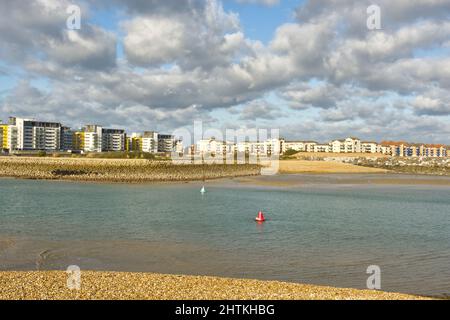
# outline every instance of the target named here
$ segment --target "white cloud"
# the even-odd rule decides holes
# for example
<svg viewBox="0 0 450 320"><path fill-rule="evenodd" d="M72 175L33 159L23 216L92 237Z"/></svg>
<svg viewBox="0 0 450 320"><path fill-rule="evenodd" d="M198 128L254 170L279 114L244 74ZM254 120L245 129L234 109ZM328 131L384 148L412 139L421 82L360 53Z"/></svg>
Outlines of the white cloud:
<svg viewBox="0 0 450 320"><path fill-rule="evenodd" d="M281 0L235 0L239 3L245 3L256 4L260 4L268 6L271 6L279 4Z"/></svg>

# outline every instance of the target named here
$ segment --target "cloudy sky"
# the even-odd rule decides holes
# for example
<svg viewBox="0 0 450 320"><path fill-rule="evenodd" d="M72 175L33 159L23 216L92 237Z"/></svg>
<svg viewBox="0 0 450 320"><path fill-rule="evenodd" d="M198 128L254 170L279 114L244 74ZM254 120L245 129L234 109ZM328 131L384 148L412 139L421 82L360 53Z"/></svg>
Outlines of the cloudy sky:
<svg viewBox="0 0 450 320"><path fill-rule="evenodd" d="M13 115L48 120L57 120L74 127L89 123L125 128L130 131L156 130L169 132L179 127L192 126L193 120L203 120L206 127L223 128L280 128L281 135L289 139L313 139L323 141L355 134L365 140L402 139L414 142L438 142L450 144L450 0L304 0L202 0L83 0L0 0L0 120ZM81 7L81 30L71 30L66 27L67 9L72 3ZM381 30L368 30L367 25L367 6L375 4L381 8Z"/></svg>

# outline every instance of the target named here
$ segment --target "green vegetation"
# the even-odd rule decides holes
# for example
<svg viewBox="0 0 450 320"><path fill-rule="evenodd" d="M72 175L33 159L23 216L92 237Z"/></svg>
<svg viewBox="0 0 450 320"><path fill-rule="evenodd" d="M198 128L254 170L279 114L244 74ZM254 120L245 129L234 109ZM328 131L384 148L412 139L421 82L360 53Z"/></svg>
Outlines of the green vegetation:
<svg viewBox="0 0 450 320"><path fill-rule="evenodd" d="M113 159L146 159L151 160L160 159L164 157L158 157L154 154L143 152L134 151L132 152L110 152L94 153L90 153L86 155L86 157L91 158Z"/></svg>
<svg viewBox="0 0 450 320"><path fill-rule="evenodd" d="M290 156L294 155L298 153L298 151L293 149L289 149L285 151L284 154L284 155L289 156Z"/></svg>
<svg viewBox="0 0 450 320"><path fill-rule="evenodd" d="M287 150L286 150L280 158L282 160L286 160L295 159L297 158L293 156L298 153L298 151L293 149L289 149Z"/></svg>

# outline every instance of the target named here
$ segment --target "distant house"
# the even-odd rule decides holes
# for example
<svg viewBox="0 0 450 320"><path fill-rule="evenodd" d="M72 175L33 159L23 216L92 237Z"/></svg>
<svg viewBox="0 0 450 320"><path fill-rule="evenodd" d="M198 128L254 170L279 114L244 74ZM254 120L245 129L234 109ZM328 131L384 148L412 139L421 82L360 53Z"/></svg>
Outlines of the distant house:
<svg viewBox="0 0 450 320"><path fill-rule="evenodd" d="M357 138L353 137L349 137L349 138L341 140L334 140L330 143L332 152L337 153L360 153L361 151L361 140Z"/></svg>
<svg viewBox="0 0 450 320"><path fill-rule="evenodd" d="M314 147L314 152L320 153L321 152L329 152L331 151L331 147L330 144L315 144Z"/></svg>
<svg viewBox="0 0 450 320"><path fill-rule="evenodd" d="M361 152L366 153L380 153L381 151L381 146L376 142L371 141L361 142Z"/></svg>

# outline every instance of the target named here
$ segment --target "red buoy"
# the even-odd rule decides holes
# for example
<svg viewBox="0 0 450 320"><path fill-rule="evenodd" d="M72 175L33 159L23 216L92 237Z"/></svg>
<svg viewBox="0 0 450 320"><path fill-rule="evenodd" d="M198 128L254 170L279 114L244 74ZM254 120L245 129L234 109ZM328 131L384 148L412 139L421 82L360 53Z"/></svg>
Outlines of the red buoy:
<svg viewBox="0 0 450 320"><path fill-rule="evenodd" d="M263 211L259 211L258 214L258 215L255 219L255 221L260 222L264 222L266 220L263 213L261 212Z"/></svg>

